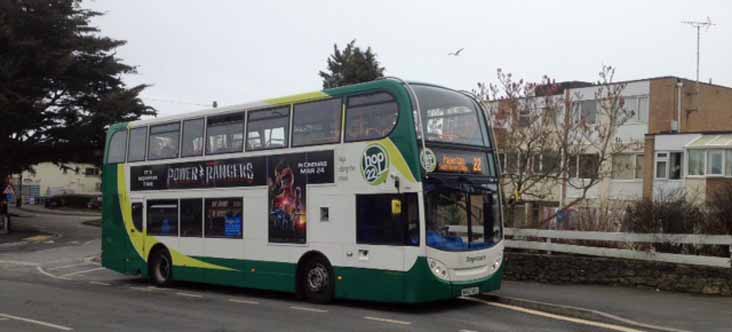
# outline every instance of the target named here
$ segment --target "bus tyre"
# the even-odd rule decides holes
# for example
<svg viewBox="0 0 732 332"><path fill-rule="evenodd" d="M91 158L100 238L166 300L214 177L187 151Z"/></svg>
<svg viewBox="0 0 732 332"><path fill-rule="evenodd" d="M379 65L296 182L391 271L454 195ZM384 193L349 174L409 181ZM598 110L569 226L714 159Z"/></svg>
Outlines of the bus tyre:
<svg viewBox="0 0 732 332"><path fill-rule="evenodd" d="M149 267L151 279L155 286L164 287L170 285L172 278L172 260L167 250L165 249L160 249L155 251L151 257Z"/></svg>
<svg viewBox="0 0 732 332"><path fill-rule="evenodd" d="M301 283L304 296L309 301L315 303L323 304L331 302L334 296L335 285L334 282L334 274L330 264L323 256L316 256L311 258L306 263L301 278Z"/></svg>

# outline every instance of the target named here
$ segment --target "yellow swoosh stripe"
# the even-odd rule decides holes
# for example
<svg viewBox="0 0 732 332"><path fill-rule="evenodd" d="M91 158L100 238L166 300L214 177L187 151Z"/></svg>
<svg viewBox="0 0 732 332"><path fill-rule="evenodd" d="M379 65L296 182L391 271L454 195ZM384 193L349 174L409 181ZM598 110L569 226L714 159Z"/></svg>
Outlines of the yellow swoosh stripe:
<svg viewBox="0 0 732 332"><path fill-rule="evenodd" d="M126 189L127 185L126 179L125 166L120 164L117 169L118 191L121 212L126 232L132 245L136 251L146 262L152 247L159 242L155 237L146 235L139 232L131 233L130 230L133 229L131 204L128 192ZM238 271L234 269L209 263L190 257L170 248L167 248L171 255L174 266L181 266L197 268L222 270L231 271Z"/></svg>
<svg viewBox="0 0 732 332"><path fill-rule="evenodd" d="M269 99L265 100L264 102L271 105L279 105L296 103L303 102L314 101L329 98L330 96L320 91L315 91L317 92L312 92L299 94L277 98Z"/></svg>
<svg viewBox="0 0 732 332"><path fill-rule="evenodd" d="M380 144L386 148L389 155L392 163L403 176L411 183L417 182L414 176L406 162L403 156L399 150L390 138L386 138L379 141Z"/></svg>

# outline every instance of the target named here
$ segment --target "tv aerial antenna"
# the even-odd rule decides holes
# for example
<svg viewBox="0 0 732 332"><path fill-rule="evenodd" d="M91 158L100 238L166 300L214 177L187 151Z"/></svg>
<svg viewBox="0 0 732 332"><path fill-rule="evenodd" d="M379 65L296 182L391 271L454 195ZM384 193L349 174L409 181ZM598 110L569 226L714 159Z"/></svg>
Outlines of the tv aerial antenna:
<svg viewBox="0 0 732 332"><path fill-rule="evenodd" d="M701 28L704 28L706 32L712 26L717 25L712 23L711 19L707 15L706 21L682 21L681 23L689 25L695 28L697 33L696 56L696 77L697 85L699 84L700 66L700 36Z"/></svg>

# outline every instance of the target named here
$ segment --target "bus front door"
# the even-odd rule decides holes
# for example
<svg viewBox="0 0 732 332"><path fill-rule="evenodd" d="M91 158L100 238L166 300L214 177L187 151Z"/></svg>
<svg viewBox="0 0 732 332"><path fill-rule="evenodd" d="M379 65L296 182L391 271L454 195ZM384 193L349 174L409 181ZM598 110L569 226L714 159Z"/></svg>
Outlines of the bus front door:
<svg viewBox="0 0 732 332"><path fill-rule="evenodd" d="M126 271L129 273L137 273L143 271L145 264L145 257L140 257L140 253L145 253L144 244L145 212L145 203L141 200L133 200L131 204L132 218L132 226L128 231L130 242L129 242L132 247L127 250L128 256L126 260Z"/></svg>

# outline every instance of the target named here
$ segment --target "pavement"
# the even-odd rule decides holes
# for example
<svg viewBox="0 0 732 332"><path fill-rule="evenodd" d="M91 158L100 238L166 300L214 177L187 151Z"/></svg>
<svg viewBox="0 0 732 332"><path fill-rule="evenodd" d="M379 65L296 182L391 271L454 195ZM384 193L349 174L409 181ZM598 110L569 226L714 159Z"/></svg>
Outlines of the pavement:
<svg viewBox="0 0 732 332"><path fill-rule="evenodd" d="M502 289L492 295L502 303L512 304L590 319L627 324L635 327L666 331L732 331L732 297L724 297L657 291L652 289L583 285L551 285L529 282L505 281Z"/></svg>
<svg viewBox="0 0 732 332"><path fill-rule="evenodd" d="M21 207L15 207L10 209L13 210L25 212L33 214L41 214L61 216L71 216L94 217L101 217L101 211L89 210L65 209L67 208L48 209L43 206L39 205L34 205L26 204Z"/></svg>
<svg viewBox="0 0 732 332"><path fill-rule="evenodd" d="M0 331L171 331L454 331L458 332L487 331L616 331L626 332L647 331L731 331L732 299L728 298L657 292L652 290L591 286L562 286L506 281L500 291L475 297L411 306L349 301L338 301L330 305L316 305L300 301L291 294L178 282L170 288L157 288L140 278L123 275L105 269L99 265L100 244L99 228L81 224L90 217L39 214L28 217L24 223L58 236L52 243L25 244L0 250Z"/></svg>

